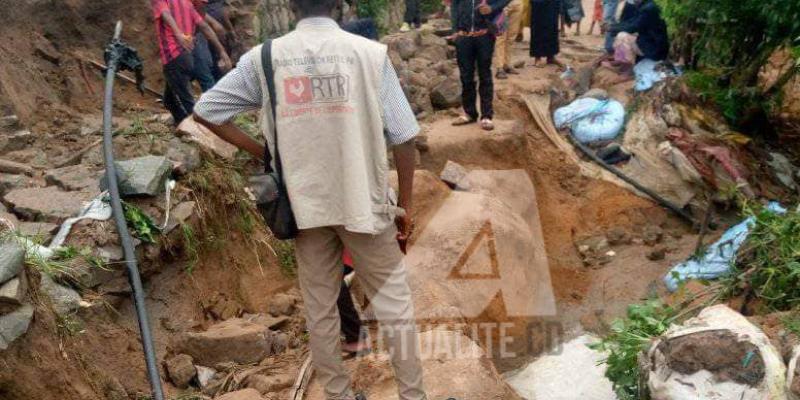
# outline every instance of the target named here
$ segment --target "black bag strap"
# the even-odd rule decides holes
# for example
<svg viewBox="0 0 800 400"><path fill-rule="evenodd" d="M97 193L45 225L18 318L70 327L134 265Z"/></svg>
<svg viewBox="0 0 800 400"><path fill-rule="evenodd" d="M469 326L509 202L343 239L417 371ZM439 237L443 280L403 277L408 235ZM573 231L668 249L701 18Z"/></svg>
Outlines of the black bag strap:
<svg viewBox="0 0 800 400"><path fill-rule="evenodd" d="M283 181L283 175L282 166L278 143L276 104L277 103L274 76L274 72L272 60L272 40L268 39L263 43L261 54L262 64L265 74L273 120L273 131L275 139L274 148L275 146L275 158L276 172L281 185ZM271 165L272 158L268 144L265 148L265 168L267 173L273 173Z"/></svg>

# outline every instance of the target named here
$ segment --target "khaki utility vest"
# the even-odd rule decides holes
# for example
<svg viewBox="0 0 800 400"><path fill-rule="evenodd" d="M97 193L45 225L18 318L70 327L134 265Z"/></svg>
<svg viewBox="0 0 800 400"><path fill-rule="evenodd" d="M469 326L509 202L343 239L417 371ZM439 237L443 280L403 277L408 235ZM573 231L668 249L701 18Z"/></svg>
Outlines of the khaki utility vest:
<svg viewBox="0 0 800 400"><path fill-rule="evenodd" d="M386 46L346 32L334 26L300 24L296 30L273 41L272 55L276 96L276 118L278 141L286 185L298 225L301 230L329 226L343 226L350 232L375 234L383 231L391 224L398 209L389 204L387 146L383 131L383 109L379 93L387 51ZM274 158L273 121L265 75L261 73L260 78L264 98L262 112L262 128ZM261 60L257 57L259 67L263 71Z"/></svg>

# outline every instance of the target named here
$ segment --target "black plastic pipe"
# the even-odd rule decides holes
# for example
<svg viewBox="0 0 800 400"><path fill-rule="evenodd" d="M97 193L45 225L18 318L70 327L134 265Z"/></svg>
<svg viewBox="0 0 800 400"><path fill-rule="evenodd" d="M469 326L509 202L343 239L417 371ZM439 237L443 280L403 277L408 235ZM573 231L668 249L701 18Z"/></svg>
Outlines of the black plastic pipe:
<svg viewBox="0 0 800 400"><path fill-rule="evenodd" d="M133 292L133 299L139 325L149 381L151 386L152 400L164 400L163 392L145 301L144 291L137 263L133 241L128 230L120 197L113 151L112 118L114 81L118 66L118 57L111 56L107 63L103 117L104 142L103 146L106 168L107 180L113 214L122 246L130 284ZM113 42L117 42L120 38L122 27L122 21L116 23Z"/></svg>

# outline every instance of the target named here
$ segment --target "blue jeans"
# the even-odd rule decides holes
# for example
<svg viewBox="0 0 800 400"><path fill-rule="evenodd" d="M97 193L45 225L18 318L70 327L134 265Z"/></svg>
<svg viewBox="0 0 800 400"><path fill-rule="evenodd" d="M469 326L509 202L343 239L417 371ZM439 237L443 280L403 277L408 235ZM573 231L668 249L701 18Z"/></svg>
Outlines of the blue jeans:
<svg viewBox="0 0 800 400"><path fill-rule="evenodd" d="M202 33L198 33L196 37L195 47L192 53L194 61L194 69L192 79L197 80L203 92L207 91L215 85L216 81L213 73L215 65L213 57L210 49L208 40Z"/></svg>
<svg viewBox="0 0 800 400"><path fill-rule="evenodd" d="M616 13L618 8L619 0L602 0L604 21L606 22L609 28L613 24L617 23L616 17ZM605 48L608 53L614 53L613 45L615 37L607 28L605 36Z"/></svg>

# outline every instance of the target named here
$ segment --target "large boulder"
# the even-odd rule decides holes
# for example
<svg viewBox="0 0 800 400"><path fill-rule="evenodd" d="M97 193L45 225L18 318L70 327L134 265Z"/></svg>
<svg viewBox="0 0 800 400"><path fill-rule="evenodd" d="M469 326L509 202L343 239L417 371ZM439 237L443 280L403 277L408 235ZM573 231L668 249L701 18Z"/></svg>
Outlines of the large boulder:
<svg viewBox="0 0 800 400"><path fill-rule="evenodd" d="M425 387L429 399L486 399L521 400L519 396L506 384L480 346L462 333L441 329L437 329L420 333ZM355 389L363 391L368 399L397 399L397 388L388 355L384 353L349 361L345 365L353 376ZM317 381L312 381L307 397L308 400L325 400L322 388Z"/></svg>
<svg viewBox="0 0 800 400"><path fill-rule="evenodd" d="M239 390L234 392L230 392L216 398L216 400L261 400L263 399L261 395L258 391L254 389L249 388L247 389Z"/></svg>
<svg viewBox="0 0 800 400"><path fill-rule="evenodd" d="M193 378L197 375L197 371L193 363L193 360L191 356L184 354L179 354L164 360L164 366L171 381L179 388L187 388Z"/></svg>
<svg viewBox="0 0 800 400"><path fill-rule="evenodd" d="M429 222L409 251L406 261L418 319L431 321L461 319L474 320L478 317L492 321L507 321L507 317L529 317L555 315L555 304L534 187L527 174L521 170L501 171L472 171L467 177L471 192L452 192Z"/></svg>
<svg viewBox="0 0 800 400"><path fill-rule="evenodd" d="M673 326L658 340L653 343L647 353L644 374L647 378L648 387L653 400L674 400L693 399L724 400L731 399L746 400L785 399L786 369L777 350L773 346L766 335L743 316L724 305L717 305L705 309L695 318L689 320L680 326Z"/></svg>
<svg viewBox="0 0 800 400"><path fill-rule="evenodd" d="M214 366L220 363L231 362L242 364L257 363L272 354L275 333L265 326L235 318L214 325L204 332L190 332L179 335L176 339L173 346L176 352L189 355L194 359L196 364L207 366Z"/></svg>
<svg viewBox="0 0 800 400"><path fill-rule="evenodd" d="M21 274L17 277L12 279L4 284L0 284L0 314L2 314L21 305L25 297L27 288L26 281L24 274Z"/></svg>

